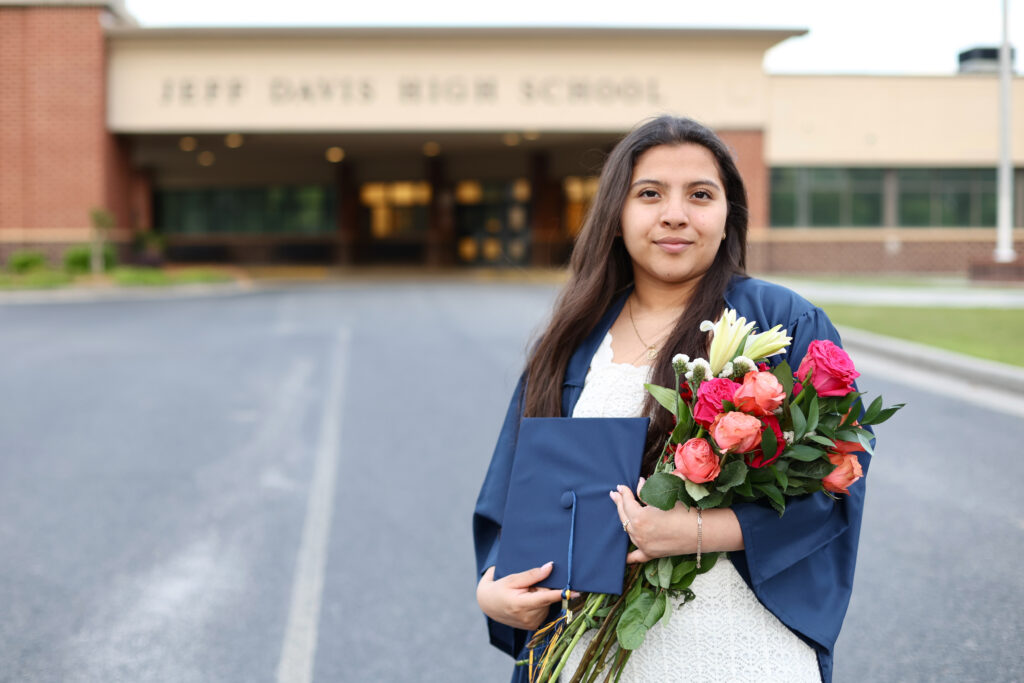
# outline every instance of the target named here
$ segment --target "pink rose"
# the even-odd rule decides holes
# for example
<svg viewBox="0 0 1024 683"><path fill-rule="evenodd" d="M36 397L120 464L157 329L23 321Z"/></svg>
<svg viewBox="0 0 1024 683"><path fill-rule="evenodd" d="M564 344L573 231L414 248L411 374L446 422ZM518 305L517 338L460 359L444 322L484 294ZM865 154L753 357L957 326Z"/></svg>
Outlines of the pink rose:
<svg viewBox="0 0 1024 683"><path fill-rule="evenodd" d="M807 352L796 373L796 377L802 382L806 382L808 373L811 372L811 382L819 396L844 396L853 391L853 382L859 375L847 353L829 340L813 340L808 346Z"/></svg>
<svg viewBox="0 0 1024 683"><path fill-rule="evenodd" d="M761 468L771 464L778 458L785 449L787 445L778 420L774 415L768 415L762 418L763 426L761 433L762 438L765 431L771 431L775 437L776 445L775 452L771 458L765 458L760 445L744 457L749 466L755 468Z"/></svg>
<svg viewBox="0 0 1024 683"><path fill-rule="evenodd" d="M733 401L734 395L741 385L731 380L723 378L716 378L701 383L697 392L697 400L693 410L693 416L695 421L706 428L712 423L717 415L722 412L722 401Z"/></svg>
<svg viewBox="0 0 1024 683"><path fill-rule="evenodd" d="M785 398L784 388L774 375L769 372L762 372L750 371L744 376L742 385L735 394L733 401L737 409L756 416L763 416L771 414L774 410L780 406Z"/></svg>
<svg viewBox="0 0 1024 683"><path fill-rule="evenodd" d="M857 456L851 452L831 452L827 454L830 462L837 467L821 481L825 490L848 495L848 487L863 476L863 472Z"/></svg>
<svg viewBox="0 0 1024 683"><path fill-rule="evenodd" d="M719 448L723 451L743 453L752 450L760 441L762 422L756 417L737 411L731 411L718 415L710 426L709 430Z"/></svg>
<svg viewBox="0 0 1024 683"><path fill-rule="evenodd" d="M701 438L692 438L683 444L677 445L674 460L676 467L673 474L683 477L695 483L703 483L712 481L720 474L721 466L719 458L715 455L707 441Z"/></svg>

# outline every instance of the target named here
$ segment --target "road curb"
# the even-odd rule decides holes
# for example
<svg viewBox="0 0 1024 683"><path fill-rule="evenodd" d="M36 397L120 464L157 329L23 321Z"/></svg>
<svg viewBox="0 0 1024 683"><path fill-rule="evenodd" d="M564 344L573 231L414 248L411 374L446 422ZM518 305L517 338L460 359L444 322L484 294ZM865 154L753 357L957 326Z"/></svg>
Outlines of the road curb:
<svg viewBox="0 0 1024 683"><path fill-rule="evenodd" d="M250 281L234 281L236 282L207 284L200 283L152 287L76 287L46 290L17 290L0 292L0 306L10 305L61 303L87 303L91 302L160 300L232 295L254 291L257 287Z"/></svg>
<svg viewBox="0 0 1024 683"><path fill-rule="evenodd" d="M854 355L858 352L874 354L919 368L923 368L937 373L937 381L941 381L943 374L955 373L966 378L972 378L985 385L1024 395L1024 368L978 358L917 343L885 336L850 327L839 326L844 348Z"/></svg>

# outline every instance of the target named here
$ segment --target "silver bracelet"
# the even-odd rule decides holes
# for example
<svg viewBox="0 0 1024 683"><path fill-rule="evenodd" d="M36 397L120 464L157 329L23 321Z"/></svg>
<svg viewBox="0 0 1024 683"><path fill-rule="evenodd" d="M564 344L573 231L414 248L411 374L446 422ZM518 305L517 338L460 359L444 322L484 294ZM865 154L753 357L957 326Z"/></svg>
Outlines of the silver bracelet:
<svg viewBox="0 0 1024 683"><path fill-rule="evenodd" d="M697 536L696 559L696 566L699 570L701 567L701 561L702 529L702 520L701 511L698 507L697 512Z"/></svg>

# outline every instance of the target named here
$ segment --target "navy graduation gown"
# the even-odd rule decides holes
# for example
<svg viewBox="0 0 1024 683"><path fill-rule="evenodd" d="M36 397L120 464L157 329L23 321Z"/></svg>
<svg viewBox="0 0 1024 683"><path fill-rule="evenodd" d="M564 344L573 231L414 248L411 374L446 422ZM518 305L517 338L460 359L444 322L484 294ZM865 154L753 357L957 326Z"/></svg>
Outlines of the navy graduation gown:
<svg viewBox="0 0 1024 683"><path fill-rule="evenodd" d="M823 682L831 682L833 649L850 599L865 491L863 479L849 488L850 495L835 501L822 493L791 499L782 518L770 507L753 503L739 503L732 506L743 532L745 551L729 553L734 566L768 610L816 650ZM839 345L839 335L823 311L785 287L736 275L725 292L726 305L764 331L781 324L793 339L787 355L772 357L774 363L786 358L795 371L813 339L828 339ZM473 526L478 576L495 563L519 421L522 415L523 385L522 377L512 398L474 513ZM563 384L562 416L570 416L579 397L593 354L620 313L626 298L625 294L617 299L570 359ZM486 619L491 644L513 656L520 656L530 633ZM526 681L526 667L515 667L513 681ZM865 474L869 468L870 455L858 455Z"/></svg>

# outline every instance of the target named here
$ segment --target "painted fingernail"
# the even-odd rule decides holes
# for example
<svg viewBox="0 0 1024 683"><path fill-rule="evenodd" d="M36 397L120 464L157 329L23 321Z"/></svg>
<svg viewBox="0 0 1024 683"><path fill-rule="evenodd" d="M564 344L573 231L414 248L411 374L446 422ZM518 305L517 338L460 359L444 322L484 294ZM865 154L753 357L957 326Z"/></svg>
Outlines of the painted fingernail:
<svg viewBox="0 0 1024 683"><path fill-rule="evenodd" d="M553 566L554 562L553 561L549 561L542 565L542 568L547 568Z"/></svg>

